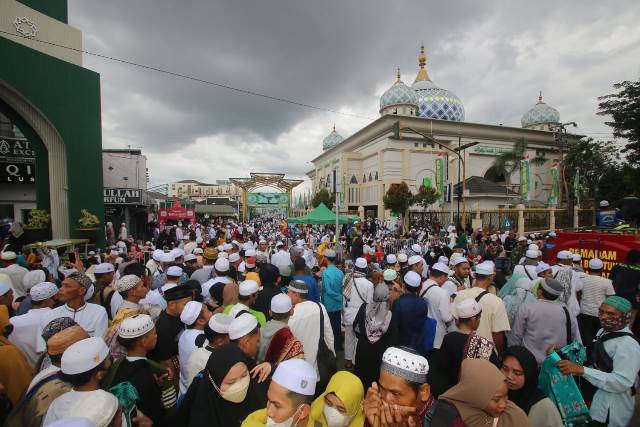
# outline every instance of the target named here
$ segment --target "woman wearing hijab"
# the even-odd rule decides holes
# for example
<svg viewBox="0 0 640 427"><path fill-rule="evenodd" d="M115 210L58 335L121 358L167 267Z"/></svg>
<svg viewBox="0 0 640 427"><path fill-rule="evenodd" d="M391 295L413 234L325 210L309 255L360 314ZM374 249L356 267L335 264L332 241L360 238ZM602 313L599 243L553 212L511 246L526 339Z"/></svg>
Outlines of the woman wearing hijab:
<svg viewBox="0 0 640 427"><path fill-rule="evenodd" d="M10 342L7 337L13 328L9 321L9 317L8 308L4 305L0 305L0 382L4 387L6 393L12 405L16 405L22 394L28 387L32 377L32 369L21 351Z"/></svg>
<svg viewBox="0 0 640 427"><path fill-rule="evenodd" d="M237 345L228 343L212 350L211 355L205 369L195 377L178 411L178 418L180 425L187 427L198 427L202 426L217 427L229 427L240 426L243 420L252 412L265 407L267 390L264 384L259 384L250 376L247 358Z"/></svg>
<svg viewBox="0 0 640 427"><path fill-rule="evenodd" d="M382 356L386 349L397 344L397 331L388 302L389 288L382 282L375 285L372 303L362 304L354 320L353 326L355 334L358 339L355 360L355 374L361 379L366 390L378 377Z"/></svg>
<svg viewBox="0 0 640 427"><path fill-rule="evenodd" d="M508 399L508 387L504 376L496 366L484 359L466 359L462 362L460 381L440 397L432 417L430 427L530 427L531 425L524 411Z"/></svg>
<svg viewBox="0 0 640 427"><path fill-rule="evenodd" d="M312 402L308 425L328 427L363 427L365 419L363 409L364 390L363 385L359 378L353 374L347 371L338 371L330 380L325 391Z"/></svg>
<svg viewBox="0 0 640 427"><path fill-rule="evenodd" d="M512 346L507 349L504 355L501 370L507 380L509 399L521 408L527 414L532 427L562 427L564 424L556 406L538 387L538 369L537 362L533 354L523 346Z"/></svg>

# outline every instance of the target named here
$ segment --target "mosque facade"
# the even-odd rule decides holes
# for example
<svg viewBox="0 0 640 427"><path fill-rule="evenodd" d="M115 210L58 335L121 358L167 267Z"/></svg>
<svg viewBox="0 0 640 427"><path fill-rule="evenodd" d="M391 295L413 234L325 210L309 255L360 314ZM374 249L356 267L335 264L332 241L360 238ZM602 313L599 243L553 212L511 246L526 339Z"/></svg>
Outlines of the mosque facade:
<svg viewBox="0 0 640 427"><path fill-rule="evenodd" d="M560 150L555 131L560 123L560 113L544 102L541 93L536 104L522 116L520 127L465 122L465 109L462 101L454 92L437 86L427 73L425 47L421 47L418 59L418 72L412 85L404 83L398 69L395 82L380 98L380 117L345 139L335 127L322 142L323 153L312 160L313 169L307 172L315 192L323 187L335 189L343 195L340 199L340 211L352 213L363 213L367 216L386 218L391 214L383 208L383 197L391 184L405 182L415 194L421 185L441 185L442 196L436 207L444 209L454 208L457 203L455 187L465 178L466 190L462 199L469 211L474 204L482 209L494 209L513 206L521 201L519 167L507 174L492 167L494 160L503 153L512 152L518 141L526 141L525 157L544 160L530 166L530 190L527 204L534 206L546 206L552 189L552 169L560 157ZM568 134L567 140L578 139L579 136ZM456 152L460 153L463 165Z"/></svg>

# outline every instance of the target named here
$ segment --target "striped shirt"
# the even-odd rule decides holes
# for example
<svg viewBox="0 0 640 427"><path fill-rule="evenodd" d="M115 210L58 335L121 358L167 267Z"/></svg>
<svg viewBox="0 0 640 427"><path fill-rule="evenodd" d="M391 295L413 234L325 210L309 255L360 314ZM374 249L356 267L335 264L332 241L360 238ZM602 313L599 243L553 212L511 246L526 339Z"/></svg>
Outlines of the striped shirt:
<svg viewBox="0 0 640 427"><path fill-rule="evenodd" d="M580 313L591 316L598 317L598 309L606 297L616 294L611 280L600 276L590 275L585 275L582 279L583 284Z"/></svg>

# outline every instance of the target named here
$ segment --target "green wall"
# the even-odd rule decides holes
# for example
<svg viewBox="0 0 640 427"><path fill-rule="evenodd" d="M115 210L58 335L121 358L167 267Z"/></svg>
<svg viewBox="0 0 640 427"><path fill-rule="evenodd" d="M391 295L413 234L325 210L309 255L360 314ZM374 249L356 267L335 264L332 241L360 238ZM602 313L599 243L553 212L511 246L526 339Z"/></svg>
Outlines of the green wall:
<svg viewBox="0 0 640 427"><path fill-rule="evenodd" d="M67 0L16 0L19 2L29 7L64 23L68 23L68 11Z"/></svg>
<svg viewBox="0 0 640 427"><path fill-rule="evenodd" d="M100 77L97 73L33 50L4 38L0 36L0 57L2 61L0 68L0 79L19 92L45 115L61 136L66 146L68 186L69 220L72 237L77 237L76 231L80 210L84 208L97 215L104 224L101 130ZM99 245L103 244L104 236L99 232Z"/></svg>

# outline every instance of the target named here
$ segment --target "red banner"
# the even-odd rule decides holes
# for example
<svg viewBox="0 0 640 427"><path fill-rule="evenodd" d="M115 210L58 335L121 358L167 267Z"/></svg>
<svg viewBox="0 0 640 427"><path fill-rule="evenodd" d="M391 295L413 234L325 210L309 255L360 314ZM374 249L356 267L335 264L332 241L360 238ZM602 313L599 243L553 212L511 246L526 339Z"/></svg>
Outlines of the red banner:
<svg viewBox="0 0 640 427"><path fill-rule="evenodd" d="M164 224L165 220L188 220L192 223L196 222L195 221L195 210L182 207L179 201L175 201L172 207L167 209L160 208L158 211L158 215L160 224Z"/></svg>

